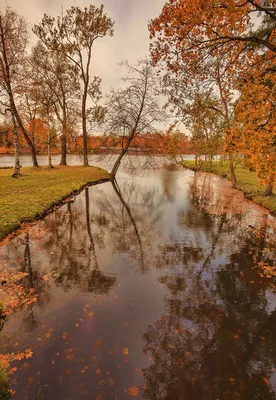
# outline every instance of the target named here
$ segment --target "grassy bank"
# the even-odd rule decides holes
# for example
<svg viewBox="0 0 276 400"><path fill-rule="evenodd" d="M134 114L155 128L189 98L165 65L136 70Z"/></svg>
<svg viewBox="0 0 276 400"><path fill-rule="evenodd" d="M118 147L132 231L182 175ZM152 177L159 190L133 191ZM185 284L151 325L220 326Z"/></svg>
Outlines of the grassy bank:
<svg viewBox="0 0 276 400"><path fill-rule="evenodd" d="M73 192L78 190L88 183L92 183L110 177L105 170L94 167L75 166L65 167L58 166L50 170L45 167L40 167L39 169L29 168L22 168L22 175L18 180L11 177L12 171L9 169L0 170L0 239L20 226L20 223L32 220L44 214L47 210L67 197Z"/></svg>
<svg viewBox="0 0 276 400"><path fill-rule="evenodd" d="M238 182L238 188L244 193L246 197L252 200L258 204L269 209L272 213L276 213L276 194L268 197L263 196L264 191L266 187L259 187L256 173L237 165L236 168L236 174ZM190 169L204 171L216 174L226 178L231 179L229 168L229 164L226 162L222 163L218 161L213 162L212 166L208 163L203 162L197 166L195 165L195 161L186 160L179 163L183 166Z"/></svg>

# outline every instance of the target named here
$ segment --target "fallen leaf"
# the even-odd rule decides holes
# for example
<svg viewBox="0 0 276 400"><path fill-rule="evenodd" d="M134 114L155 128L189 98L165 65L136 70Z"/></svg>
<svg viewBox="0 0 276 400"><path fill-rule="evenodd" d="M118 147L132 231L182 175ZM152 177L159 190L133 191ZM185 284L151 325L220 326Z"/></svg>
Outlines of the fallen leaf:
<svg viewBox="0 0 276 400"><path fill-rule="evenodd" d="M123 348L123 354L128 355L129 353L129 349L127 348Z"/></svg>
<svg viewBox="0 0 276 400"><path fill-rule="evenodd" d="M128 388L125 392L126 393L130 395L130 396L134 396L134 397L138 396L139 392L138 386L137 388L135 385L132 385L132 386Z"/></svg>

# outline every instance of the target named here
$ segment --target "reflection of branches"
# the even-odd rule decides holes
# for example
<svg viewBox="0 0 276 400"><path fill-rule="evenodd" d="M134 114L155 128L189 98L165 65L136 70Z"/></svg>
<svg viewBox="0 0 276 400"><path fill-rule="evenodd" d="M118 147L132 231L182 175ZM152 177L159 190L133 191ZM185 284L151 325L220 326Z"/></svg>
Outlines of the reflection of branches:
<svg viewBox="0 0 276 400"><path fill-rule="evenodd" d="M85 206L86 212L86 224L88 236L90 241L90 245L89 254L92 252L94 260L95 268L98 269L99 269L99 267L95 249L95 246L92 234L90 222L89 200L89 189L87 188L85 188L85 202L86 208ZM89 263L90 265L90 260Z"/></svg>
<svg viewBox="0 0 276 400"><path fill-rule="evenodd" d="M215 398L245 400L255 397L262 400L275 399L268 383L272 367L276 361L275 336L276 332L275 311L268 315L265 278L260 286L257 270L253 269L256 250L260 239L258 234L253 236L251 230L247 230L247 235L236 250L229 254L228 264L217 266L212 283L212 275L206 269L204 280L202 278L202 265L205 253L198 250L207 248L206 236L198 246L196 254L186 246L184 252L179 244L167 246L161 256L165 259L169 254L170 258L169 263L179 267L172 273L162 276L159 281L165 285L169 293L165 300L166 311L155 324L149 327L144 335L145 345L144 349L153 359L152 365L143 371L146 382L143 398L150 400L166 400L170 399L187 400L194 399L211 400ZM212 241L211 252L205 259L205 264L214 255L214 247L217 246L223 250L224 257L227 244L218 240L223 225L235 226L235 216L239 221L239 214L228 219L226 214L221 214L218 232L209 239ZM263 248L267 263L271 266L272 249ZM201 266L199 270L192 268L195 261ZM213 223L208 229L211 233L217 225Z"/></svg>
<svg viewBox="0 0 276 400"><path fill-rule="evenodd" d="M134 218L128 205L124 200L121 193L120 189L116 180L117 179L113 179L111 182L115 192L126 210L134 229L139 245L140 250L141 268L142 271L145 272L144 259L144 255L142 243L138 229Z"/></svg>

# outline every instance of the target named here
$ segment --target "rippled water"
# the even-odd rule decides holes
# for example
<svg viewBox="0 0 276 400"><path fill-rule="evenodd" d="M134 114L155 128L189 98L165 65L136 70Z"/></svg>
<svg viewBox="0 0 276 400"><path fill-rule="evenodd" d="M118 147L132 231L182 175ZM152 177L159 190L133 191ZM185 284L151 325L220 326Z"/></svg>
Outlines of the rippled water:
<svg viewBox="0 0 276 400"><path fill-rule="evenodd" d="M32 347L34 357L17 363L18 369L12 378L12 387L16 392L13 399L75 400L82 399L102 400L111 399L186 400L275 399L276 385L276 307L275 278L264 269L275 261L275 219L263 209L244 199L242 193L230 188L229 182L213 175L165 169L133 177L123 173L115 185L108 183L88 188L42 221L32 226L0 249L0 263L6 263L10 268L30 273L25 283L39 293L38 301L27 309L12 316L4 325L0 339L1 351L21 350ZM51 273L49 281L42 278Z"/></svg>

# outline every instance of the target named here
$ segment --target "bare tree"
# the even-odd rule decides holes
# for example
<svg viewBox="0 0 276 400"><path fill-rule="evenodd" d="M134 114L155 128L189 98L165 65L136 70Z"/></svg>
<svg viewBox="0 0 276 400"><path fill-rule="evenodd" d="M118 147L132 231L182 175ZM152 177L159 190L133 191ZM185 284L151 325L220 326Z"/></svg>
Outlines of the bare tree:
<svg viewBox="0 0 276 400"><path fill-rule="evenodd" d="M139 61L136 65L132 65L127 62L120 64L127 68L127 75L123 80L126 86L116 91L112 90L107 100L106 106L107 110L106 121L106 131L110 134L118 136L121 144L121 151L112 169L111 175L114 179L120 165L122 159L129 149L134 138L144 133L155 132L155 124L164 121L165 113L161 110L158 98L158 83L156 79L156 75L149 61L146 59Z"/></svg>
<svg viewBox="0 0 276 400"><path fill-rule="evenodd" d="M4 13L0 11L0 83L2 88L9 100L10 110L30 149L34 167L38 166L35 147L28 135L20 116L15 101L17 79L23 74L23 67L26 57L26 48L28 40L27 24L24 18L20 16L14 11L11 8L7 7Z"/></svg>
<svg viewBox="0 0 276 400"><path fill-rule="evenodd" d="M105 14L103 5L99 8L91 5L83 10L79 7L72 7L66 11L64 15L56 19L50 16L45 14L40 24L34 26L33 31L51 51L58 51L62 53L79 69L83 85L82 98L82 117L83 149L84 165L88 166L88 149L87 126L87 100L89 93L92 89L90 83L90 69L92 54L92 49L94 42L98 39L108 35L112 37L114 24L109 17Z"/></svg>

